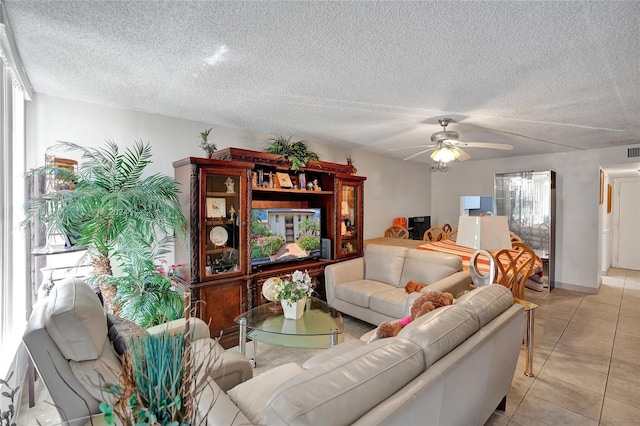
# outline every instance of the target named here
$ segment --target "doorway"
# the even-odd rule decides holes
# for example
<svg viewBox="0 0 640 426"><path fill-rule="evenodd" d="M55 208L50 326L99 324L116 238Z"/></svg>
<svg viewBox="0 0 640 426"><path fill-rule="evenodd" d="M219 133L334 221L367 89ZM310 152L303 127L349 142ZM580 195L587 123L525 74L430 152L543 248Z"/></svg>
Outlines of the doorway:
<svg viewBox="0 0 640 426"><path fill-rule="evenodd" d="M612 266L625 269L640 270L640 177L634 178L620 178L614 179L613 203L613 237Z"/></svg>

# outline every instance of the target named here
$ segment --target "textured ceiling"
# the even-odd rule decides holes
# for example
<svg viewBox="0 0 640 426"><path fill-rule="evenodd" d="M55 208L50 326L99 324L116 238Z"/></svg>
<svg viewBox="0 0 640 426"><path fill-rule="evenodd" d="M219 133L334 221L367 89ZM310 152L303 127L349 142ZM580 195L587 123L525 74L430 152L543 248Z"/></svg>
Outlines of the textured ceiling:
<svg viewBox="0 0 640 426"><path fill-rule="evenodd" d="M251 130L351 148L367 149L403 158L420 149L388 150L430 143L430 134L441 129L436 120L442 116L455 119L448 130L457 130L462 141L512 143L514 151L468 148L472 160L578 150L640 143L640 2L538 2L217 2L193 1L67 1L5 0L6 11L28 76L35 92ZM432 162L426 153L414 160Z"/></svg>

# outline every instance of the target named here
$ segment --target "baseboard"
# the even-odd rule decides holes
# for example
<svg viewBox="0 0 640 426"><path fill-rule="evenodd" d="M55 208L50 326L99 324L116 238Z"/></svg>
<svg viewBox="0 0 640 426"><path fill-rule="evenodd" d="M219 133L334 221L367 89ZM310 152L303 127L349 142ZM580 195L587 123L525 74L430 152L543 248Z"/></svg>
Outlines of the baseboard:
<svg viewBox="0 0 640 426"><path fill-rule="evenodd" d="M571 284L561 282L556 280L554 289L560 289L579 292L587 294L597 294L600 288L593 288Z"/></svg>

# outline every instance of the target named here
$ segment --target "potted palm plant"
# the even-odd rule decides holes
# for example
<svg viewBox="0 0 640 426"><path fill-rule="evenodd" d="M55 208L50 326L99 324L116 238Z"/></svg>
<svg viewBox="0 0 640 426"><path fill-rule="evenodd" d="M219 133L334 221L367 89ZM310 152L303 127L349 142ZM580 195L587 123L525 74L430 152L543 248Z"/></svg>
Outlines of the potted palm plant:
<svg viewBox="0 0 640 426"><path fill-rule="evenodd" d="M111 257L127 249L123 237L147 239L152 235L163 236L177 234L180 238L186 235L186 220L182 214L178 198L178 184L173 178L159 174L143 177L146 166L151 163L151 145L139 141L122 153L114 142L108 140L104 148L88 148L72 143L64 142L51 147L55 151L79 151L83 157L77 171L63 169L55 170L57 179L71 183L75 189L54 191L29 200L25 206L28 222L35 219L49 229L56 228L65 234L77 236L77 244L87 248L96 276L112 275ZM109 309L114 310L113 300L117 288L103 281L100 285L104 301ZM55 171L45 166L32 171L33 174L51 173Z"/></svg>

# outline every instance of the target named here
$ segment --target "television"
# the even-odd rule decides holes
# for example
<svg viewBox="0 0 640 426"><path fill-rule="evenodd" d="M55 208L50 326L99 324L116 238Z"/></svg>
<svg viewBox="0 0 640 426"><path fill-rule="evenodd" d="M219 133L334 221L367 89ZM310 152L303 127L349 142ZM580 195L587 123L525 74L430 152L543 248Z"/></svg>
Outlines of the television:
<svg viewBox="0 0 640 426"><path fill-rule="evenodd" d="M321 209L317 208L258 208L252 209L251 224L251 261L252 267L276 263L294 261L320 257L321 247Z"/></svg>

